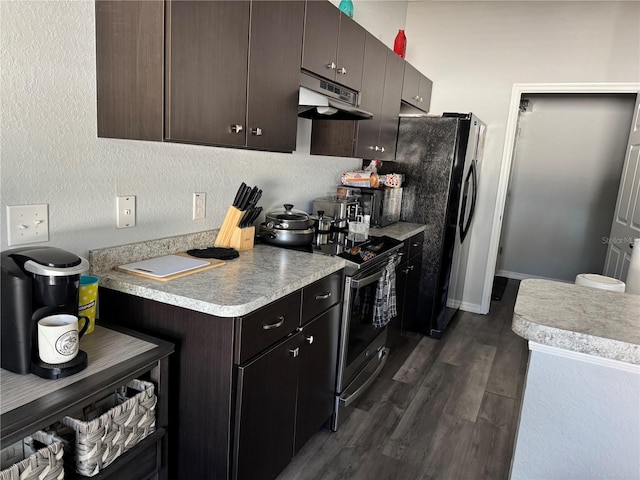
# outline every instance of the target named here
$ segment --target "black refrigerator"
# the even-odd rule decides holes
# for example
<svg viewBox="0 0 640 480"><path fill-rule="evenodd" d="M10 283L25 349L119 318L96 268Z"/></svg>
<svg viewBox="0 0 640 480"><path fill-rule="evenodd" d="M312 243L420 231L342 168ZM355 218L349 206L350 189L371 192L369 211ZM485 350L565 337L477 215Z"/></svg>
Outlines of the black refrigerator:
<svg viewBox="0 0 640 480"><path fill-rule="evenodd" d="M426 228L424 241L417 310L413 316L409 311L403 319L402 328L422 333L437 338L441 337L451 319L461 306L462 302L470 240L470 234L476 209L479 174L478 167L482 153L486 126L473 114L446 113L441 116L400 117L396 161L384 163L384 173L404 173L403 195L401 221L424 224Z"/></svg>

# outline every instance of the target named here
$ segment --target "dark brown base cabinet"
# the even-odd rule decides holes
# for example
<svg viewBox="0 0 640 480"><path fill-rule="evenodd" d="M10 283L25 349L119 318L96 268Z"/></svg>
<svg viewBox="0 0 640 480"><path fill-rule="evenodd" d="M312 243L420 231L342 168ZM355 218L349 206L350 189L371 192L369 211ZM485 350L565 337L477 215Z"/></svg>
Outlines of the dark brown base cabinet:
<svg viewBox="0 0 640 480"><path fill-rule="evenodd" d="M402 259L396 270L396 286L397 306L398 316L391 321L388 331L388 343L391 348L398 342L398 338L407 330L414 320L417 310L417 306L421 265L422 259L422 248L424 241L424 231L413 236L404 242L404 246L402 251Z"/></svg>
<svg viewBox="0 0 640 480"><path fill-rule="evenodd" d="M334 398L343 273L337 272L243 317L233 318L218 317L103 288L100 289L101 318L173 342L177 349L171 364L169 392L172 409L169 413L169 479L261 480L275 478L302 446L331 417Z"/></svg>

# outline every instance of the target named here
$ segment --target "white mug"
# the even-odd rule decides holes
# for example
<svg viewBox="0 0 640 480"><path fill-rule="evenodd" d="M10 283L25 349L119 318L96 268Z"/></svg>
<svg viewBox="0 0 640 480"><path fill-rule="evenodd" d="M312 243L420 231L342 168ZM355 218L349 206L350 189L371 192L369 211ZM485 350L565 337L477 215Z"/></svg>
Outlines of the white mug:
<svg viewBox="0 0 640 480"><path fill-rule="evenodd" d="M43 362L50 364L59 364L68 362L77 356L79 349L79 340L86 331L89 325L88 317L80 317L85 319L83 328L79 331L78 326L78 317L70 314L55 314L43 318L38 321L38 355Z"/></svg>

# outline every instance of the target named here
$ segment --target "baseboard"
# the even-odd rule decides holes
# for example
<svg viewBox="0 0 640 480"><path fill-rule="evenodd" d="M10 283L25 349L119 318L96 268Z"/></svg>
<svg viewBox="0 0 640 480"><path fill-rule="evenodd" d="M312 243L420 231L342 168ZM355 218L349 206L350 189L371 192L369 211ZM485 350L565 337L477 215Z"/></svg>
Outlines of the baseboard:
<svg viewBox="0 0 640 480"><path fill-rule="evenodd" d="M489 312L482 312L481 305L473 303L456 300L447 300L447 307L452 308L457 308L463 311L480 314L485 314Z"/></svg>
<svg viewBox="0 0 640 480"><path fill-rule="evenodd" d="M505 277L511 279L517 280L534 279L540 279L553 281L567 283L573 283L573 281L570 281L559 279L522 273L503 270L496 270L495 275L498 276Z"/></svg>

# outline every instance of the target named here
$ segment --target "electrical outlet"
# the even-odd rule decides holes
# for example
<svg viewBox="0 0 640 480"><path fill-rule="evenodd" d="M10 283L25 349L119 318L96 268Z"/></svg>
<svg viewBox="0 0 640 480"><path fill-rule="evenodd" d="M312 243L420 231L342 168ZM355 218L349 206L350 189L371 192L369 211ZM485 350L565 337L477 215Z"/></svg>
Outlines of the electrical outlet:
<svg viewBox="0 0 640 480"><path fill-rule="evenodd" d="M8 246L19 245L32 243L45 242L49 240L48 216L48 204L7 206Z"/></svg>
<svg viewBox="0 0 640 480"><path fill-rule="evenodd" d="M136 197L132 195L125 196L117 196L117 228L125 228L134 227L136 224Z"/></svg>
<svg viewBox="0 0 640 480"><path fill-rule="evenodd" d="M193 193L193 201L192 218L193 220L204 219L206 216L206 193L201 192L199 193Z"/></svg>

